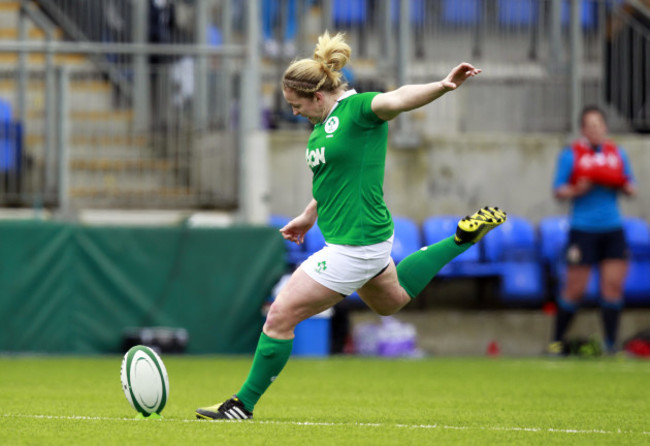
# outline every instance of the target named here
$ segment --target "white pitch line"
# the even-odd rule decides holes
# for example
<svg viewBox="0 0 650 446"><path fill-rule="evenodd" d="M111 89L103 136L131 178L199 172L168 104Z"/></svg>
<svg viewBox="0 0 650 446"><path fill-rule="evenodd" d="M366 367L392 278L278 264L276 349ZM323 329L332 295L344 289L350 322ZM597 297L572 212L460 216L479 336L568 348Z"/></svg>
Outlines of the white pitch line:
<svg viewBox="0 0 650 446"><path fill-rule="evenodd" d="M332 427L354 426L363 427L374 427L378 428L391 427L414 429L467 430L497 431L508 432L529 432L536 433L541 432L571 434L604 434L608 435L633 434L650 435L650 432L644 431L638 432L619 430L600 430L543 428L529 427L508 427L458 426L431 424L412 424L355 423L281 421L249 420L245 421L239 421L257 424ZM66 420L97 421L142 421L142 419L131 418L107 417L39 415L27 414L1 414L2 418L20 418ZM164 418L154 421L165 422L196 423L204 424L217 423L231 423L231 420L210 421L194 419L169 419Z"/></svg>

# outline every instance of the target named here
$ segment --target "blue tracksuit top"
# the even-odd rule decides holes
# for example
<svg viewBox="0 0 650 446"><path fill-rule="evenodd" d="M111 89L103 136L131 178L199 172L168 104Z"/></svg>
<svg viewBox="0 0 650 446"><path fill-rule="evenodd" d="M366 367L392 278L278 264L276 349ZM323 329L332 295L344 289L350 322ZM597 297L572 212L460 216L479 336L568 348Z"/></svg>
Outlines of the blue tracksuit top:
<svg viewBox="0 0 650 446"><path fill-rule="evenodd" d="M600 185L595 185L592 189L584 195L573 199L571 206L571 213L570 224L571 228L591 232L603 232L617 229L622 227L622 218L617 202L618 190ZM563 185L569 184L574 164L574 153L571 147L567 146L559 153L553 186L554 190ZM631 182L635 182L627 154L622 148L618 147L624 167L624 172ZM600 146L595 149L600 151Z"/></svg>

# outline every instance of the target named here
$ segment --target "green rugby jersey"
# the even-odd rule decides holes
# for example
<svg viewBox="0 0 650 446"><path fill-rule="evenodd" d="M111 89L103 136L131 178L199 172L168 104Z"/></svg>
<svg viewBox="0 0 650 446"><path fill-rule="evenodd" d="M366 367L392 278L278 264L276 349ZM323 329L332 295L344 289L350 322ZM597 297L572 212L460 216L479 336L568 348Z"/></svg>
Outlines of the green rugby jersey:
<svg viewBox="0 0 650 446"><path fill-rule="evenodd" d="M379 118L371 109L371 101L378 93L357 93L351 89L339 99L325 122L315 125L309 139L306 151L306 161L313 173L313 195L318 205L318 225L328 243L360 246L374 244L387 240L394 233L391 215L383 199L383 185L388 133L388 123Z"/></svg>

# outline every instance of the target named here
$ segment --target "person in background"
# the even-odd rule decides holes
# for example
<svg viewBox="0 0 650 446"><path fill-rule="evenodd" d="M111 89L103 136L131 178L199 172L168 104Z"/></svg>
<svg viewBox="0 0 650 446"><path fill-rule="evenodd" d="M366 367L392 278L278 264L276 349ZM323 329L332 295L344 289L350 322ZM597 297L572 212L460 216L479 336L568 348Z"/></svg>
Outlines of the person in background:
<svg viewBox="0 0 650 446"><path fill-rule="evenodd" d="M558 307L552 341L547 349L547 353L554 355L562 354L565 349L565 336L577 311L590 279L592 267L597 266L600 271L600 282L601 306L605 349L609 352L615 352L620 316L623 305L623 289L628 267L628 250L623 229L623 219L618 206L618 199L621 194L631 196L636 193L631 166L626 152L607 137L608 131L605 114L596 106L586 106L582 112L580 120L582 137L563 149L559 155L553 186L555 198L570 201L570 229L566 253L567 270L566 283L557 299Z"/></svg>
<svg viewBox="0 0 650 446"><path fill-rule="evenodd" d="M417 85L407 85L386 93L360 93L347 89L341 71L350 59L351 51L342 34L331 36L326 32L319 37L313 58L293 61L284 73L282 83L284 97L296 115L302 115L314 125L304 157L313 174L312 189L313 198L302 213L279 230L285 239L301 244L317 219L327 245L308 258L293 274L270 307L247 380L235 395L221 404L197 409L196 416L201 419L251 419L258 400L280 373L291 355L295 327L300 322L333 306L355 291L372 310L381 315L393 315L416 297L444 265L476 243L490 230L505 222L507 214L495 207L486 207L460 221L455 235L413 253L395 265L391 258L394 227L392 217L383 199L383 184L388 137L388 122L404 112L419 108L460 87L465 81L482 72L470 64L462 62L440 81Z"/></svg>

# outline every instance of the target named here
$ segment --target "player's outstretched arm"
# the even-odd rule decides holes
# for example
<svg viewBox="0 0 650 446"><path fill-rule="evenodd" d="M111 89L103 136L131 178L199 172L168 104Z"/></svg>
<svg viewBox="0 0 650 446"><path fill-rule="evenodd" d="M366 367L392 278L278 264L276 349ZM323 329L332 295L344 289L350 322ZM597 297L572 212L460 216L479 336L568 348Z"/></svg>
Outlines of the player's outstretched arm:
<svg viewBox="0 0 650 446"><path fill-rule="evenodd" d="M373 98L371 106L376 115L385 120L391 120L403 112L419 108L437 99L445 93L456 89L461 85L469 78L478 74L482 71L467 63L462 63L452 69L448 75L440 81L426 84L406 85L392 91L379 94Z"/></svg>

